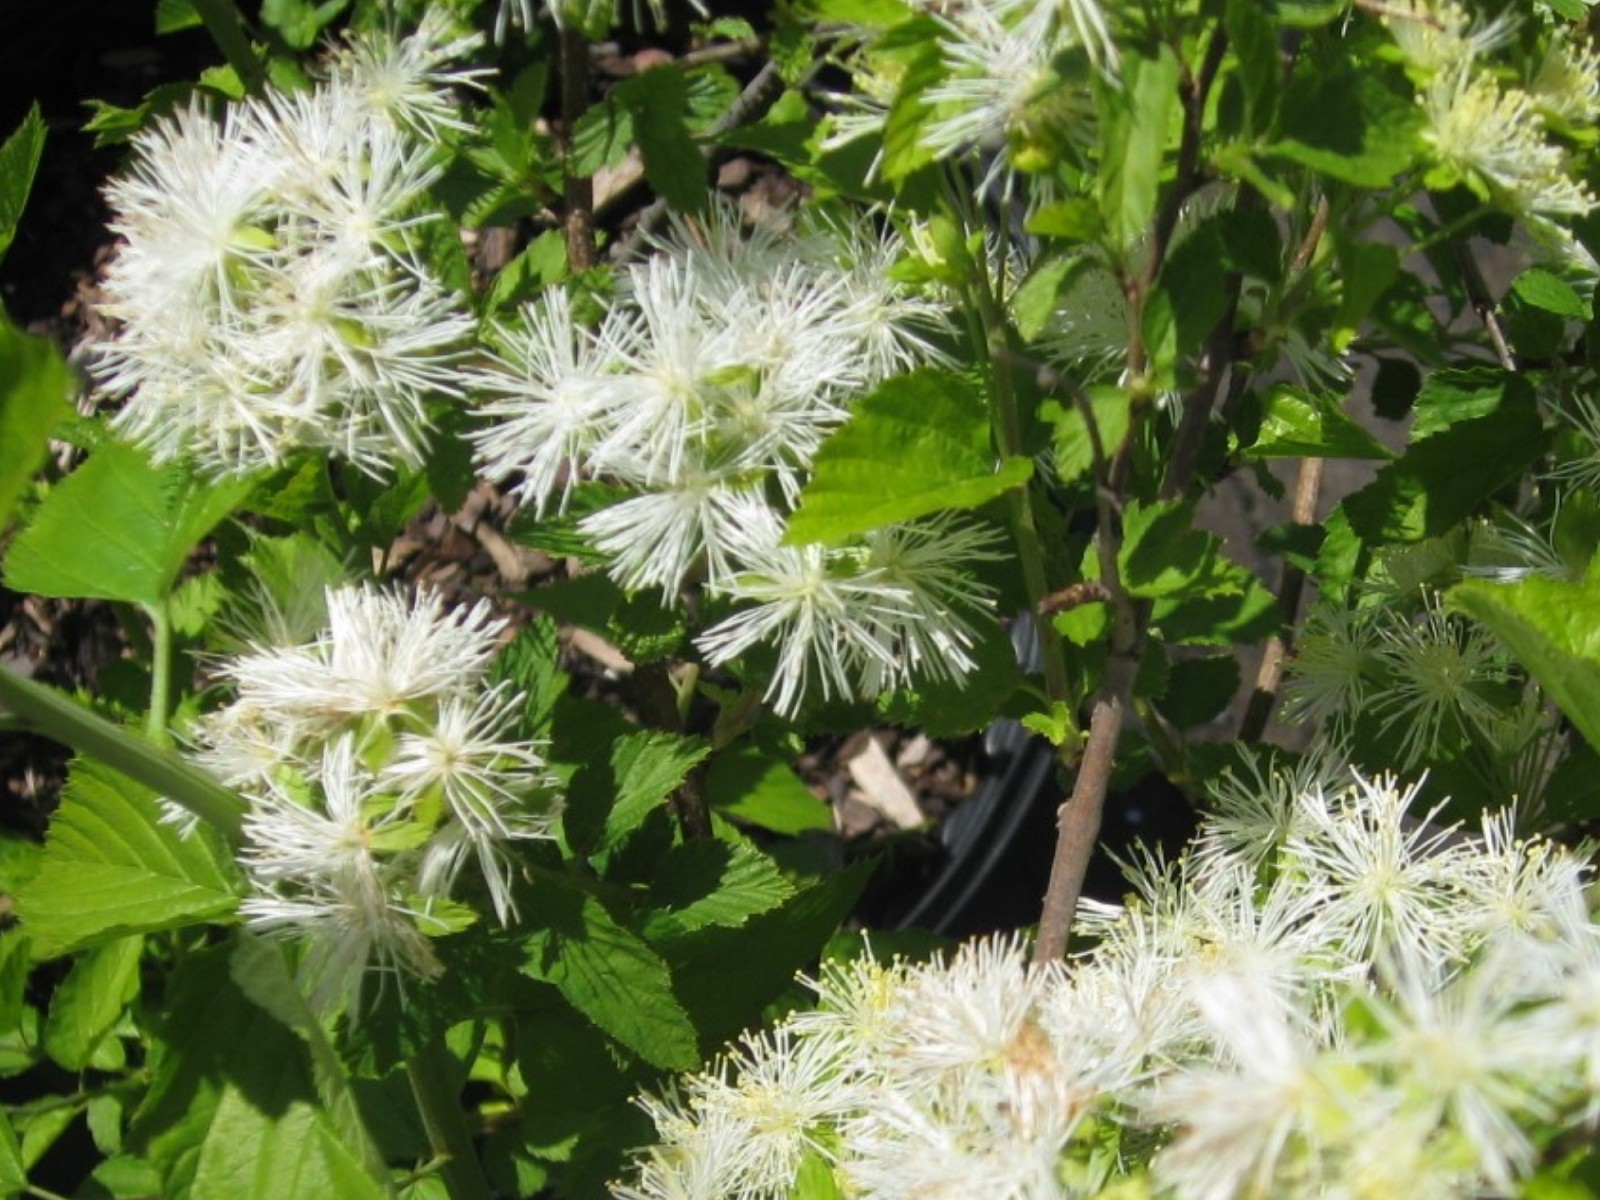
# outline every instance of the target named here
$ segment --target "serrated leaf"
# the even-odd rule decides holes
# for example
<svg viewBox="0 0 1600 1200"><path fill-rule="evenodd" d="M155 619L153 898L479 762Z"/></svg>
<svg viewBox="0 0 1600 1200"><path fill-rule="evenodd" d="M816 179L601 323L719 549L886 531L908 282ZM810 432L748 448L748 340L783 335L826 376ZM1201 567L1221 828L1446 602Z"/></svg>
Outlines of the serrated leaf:
<svg viewBox="0 0 1600 1200"><path fill-rule="evenodd" d="M557 700L566 692L570 679L560 668L561 642L559 630L555 622L547 617L540 617L518 632L517 637L499 652L492 667L493 682L508 681L523 697L523 732L533 736L543 736L548 732Z"/></svg>
<svg viewBox="0 0 1600 1200"><path fill-rule="evenodd" d="M1447 593L1447 604L1486 625L1516 656L1594 749L1600 749L1600 573L1592 566L1580 582L1533 576L1515 583L1503 584L1471 579L1457 585Z"/></svg>
<svg viewBox="0 0 1600 1200"><path fill-rule="evenodd" d="M591 176L600 169L616 165L626 158L635 138L633 113L625 106L610 100L590 107L579 119L573 128L571 169L580 176Z"/></svg>
<svg viewBox="0 0 1600 1200"><path fill-rule="evenodd" d="M527 926L545 925L526 940L526 955L519 969L527 977L553 984L566 1000L604 1032L651 1064L664 1068L686 1069L699 1063L696 1031L673 992L673 979L664 960L636 935L621 927L594 898L551 886L536 891L537 903L523 914Z"/></svg>
<svg viewBox="0 0 1600 1200"><path fill-rule="evenodd" d="M1501 408L1487 416L1459 422L1414 443L1402 457L1386 465L1370 485L1344 500L1341 507L1353 531L1370 543L1412 542L1443 534L1501 488L1518 479L1543 450L1545 435L1538 413L1530 403Z"/></svg>
<svg viewBox="0 0 1600 1200"><path fill-rule="evenodd" d="M1022 682L1014 647L1006 630L990 615L970 619L976 636L969 653L976 666L965 676L918 680L913 688L886 693L877 700L878 711L890 722L920 727L932 737L952 737L976 731L991 723L996 713Z"/></svg>
<svg viewBox="0 0 1600 1200"><path fill-rule="evenodd" d="M0 317L0 445L5 448L0 457L0 532L4 532L16 502L47 456L49 436L71 410L67 402L70 383L67 367L58 350L48 340L21 333Z"/></svg>
<svg viewBox="0 0 1600 1200"><path fill-rule="evenodd" d="M200 26L202 21L191 0L158 0L155 17L155 28L158 36Z"/></svg>
<svg viewBox="0 0 1600 1200"><path fill-rule="evenodd" d="M191 1200L281 1200L285 1197L325 1197L341 1200L385 1200L385 1191L346 1147L329 1121L316 1105L296 1095L281 1105L263 1106L261 1099L231 1084L224 1089L201 1149L190 1196ZM274 1099L290 1095L298 1080L295 1066L284 1064L284 1081L266 1080L267 1090Z"/></svg>
<svg viewBox="0 0 1600 1200"><path fill-rule="evenodd" d="M1277 384L1264 400L1260 431L1256 442L1246 452L1251 458L1315 457L1361 459L1388 459L1394 457L1386 448L1340 410L1334 398L1314 396L1303 389L1287 384Z"/></svg>
<svg viewBox="0 0 1600 1200"><path fill-rule="evenodd" d="M647 731L632 735L613 746L611 767L616 789L615 798L607 817L602 847L613 847L640 825L651 811L663 806L692 769L709 754L711 746L703 740L656 731Z"/></svg>
<svg viewBox="0 0 1600 1200"><path fill-rule="evenodd" d="M559 229L542 233L496 275L489 292L487 304L490 311L498 311L523 302L541 290L565 277L568 271L565 237Z"/></svg>
<svg viewBox="0 0 1600 1200"><path fill-rule="evenodd" d="M243 500L253 485L248 480L202 481L178 466L155 467L139 449L110 441L96 449L86 462L51 491L14 543L6 559L6 583L12 589L51 597L94 598L158 605L171 588L192 547Z"/></svg>
<svg viewBox="0 0 1600 1200"><path fill-rule="evenodd" d="M1513 280L1510 291L1525 305L1565 318L1589 319L1592 315L1592 306L1570 283L1550 271L1535 267L1524 271Z"/></svg>
<svg viewBox="0 0 1600 1200"><path fill-rule="evenodd" d="M648 182L672 208L690 213L704 208L709 194L705 160L687 127L688 85L682 69L669 64L645 70L618 87L613 94L618 102L627 106L633 114L633 125Z"/></svg>
<svg viewBox="0 0 1600 1200"><path fill-rule="evenodd" d="M1109 462L1127 436L1131 411L1130 399L1122 388L1108 385L1095 385L1085 391L1086 402L1094 421L1094 436L1079 404L1061 405L1046 409L1046 416L1052 421L1056 469L1062 481L1070 481L1088 471L1095 462L1095 434L1099 440L1101 449Z"/></svg>
<svg viewBox="0 0 1600 1200"><path fill-rule="evenodd" d="M991 446L988 408L972 386L958 376L931 370L923 370L890 379L860 402L852 419L825 442L816 455L812 479L804 489L784 539L785 543L834 542L882 525L912 520L935 512L975 508L1029 481L1033 464L1021 457L999 460Z"/></svg>
<svg viewBox="0 0 1600 1200"><path fill-rule="evenodd" d="M116 939L81 956L53 995L43 1034L45 1052L66 1070L79 1071L87 1067L97 1046L116 1024L127 1004L138 994L139 964L144 942L142 935Z"/></svg>
<svg viewBox="0 0 1600 1200"><path fill-rule="evenodd" d="M91 759L75 760L60 807L51 822L39 871L18 892L17 907L40 957L50 957L132 934L231 919L243 888L236 867L220 853L203 827L187 838L163 822L153 794Z"/></svg>
<svg viewBox="0 0 1600 1200"><path fill-rule="evenodd" d="M1412 442L1428 438L1460 422L1489 416L1503 408L1532 409L1535 403L1534 389L1523 375L1495 368L1473 368L1430 371L1413 403L1416 416L1411 429Z"/></svg>
<svg viewBox="0 0 1600 1200"><path fill-rule="evenodd" d="M812 793L787 764L766 756L752 746L743 746L720 754L712 761L705 778L705 794L708 805L715 811L769 831L790 836L808 831L834 828L830 807Z"/></svg>
<svg viewBox="0 0 1600 1200"><path fill-rule="evenodd" d="M1124 59L1122 86L1101 85L1096 94L1101 113L1100 168L1097 179L1101 218L1111 245L1119 255L1130 251L1154 214L1165 148L1172 130L1172 114L1178 105L1179 66L1170 49L1162 45L1154 58L1130 55Z"/></svg>
<svg viewBox="0 0 1600 1200"><path fill-rule="evenodd" d="M1314 64L1303 58L1300 69L1288 87L1281 106L1281 137L1270 146L1269 154L1298 163L1343 182L1366 188L1382 188L1414 164L1421 116L1417 105L1368 63Z"/></svg>
<svg viewBox="0 0 1600 1200"><path fill-rule="evenodd" d="M770 859L751 846L701 839L677 845L665 856L651 882L650 899L656 910L647 917L642 931L648 939L712 926L741 926L750 917L776 907L791 897L795 890Z"/></svg>
<svg viewBox="0 0 1600 1200"><path fill-rule="evenodd" d="M349 0L326 0L318 5L305 0L262 0L260 15L263 22L278 31L287 45L296 50L305 50L314 44L322 30L329 24L348 6Z"/></svg>
<svg viewBox="0 0 1600 1200"><path fill-rule="evenodd" d="M19 1195L28 1188L26 1170L23 1164L21 1148L6 1112L0 1111L0 1196L10 1197Z"/></svg>
<svg viewBox="0 0 1600 1200"><path fill-rule="evenodd" d="M874 866L864 861L803 889L775 910L752 917L740 928L708 927L658 942L672 967L675 989L708 1044L715 1044L749 1026L761 1009L792 983L795 972L810 964L851 911Z"/></svg>
<svg viewBox="0 0 1600 1200"><path fill-rule="evenodd" d="M0 148L0 260L4 256L15 237L42 155L45 137L45 127L39 106L35 103L19 126Z"/></svg>

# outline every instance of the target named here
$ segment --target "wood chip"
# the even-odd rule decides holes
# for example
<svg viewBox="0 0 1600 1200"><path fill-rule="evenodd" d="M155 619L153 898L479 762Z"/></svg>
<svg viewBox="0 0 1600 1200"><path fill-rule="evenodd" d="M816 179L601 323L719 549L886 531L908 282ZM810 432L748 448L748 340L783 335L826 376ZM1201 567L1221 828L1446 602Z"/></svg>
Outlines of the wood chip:
<svg viewBox="0 0 1600 1200"><path fill-rule="evenodd" d="M922 826L924 819L912 793L888 757L881 743L875 738L868 741L860 752L848 761L848 771L862 794L860 799L884 815L896 828L909 829Z"/></svg>

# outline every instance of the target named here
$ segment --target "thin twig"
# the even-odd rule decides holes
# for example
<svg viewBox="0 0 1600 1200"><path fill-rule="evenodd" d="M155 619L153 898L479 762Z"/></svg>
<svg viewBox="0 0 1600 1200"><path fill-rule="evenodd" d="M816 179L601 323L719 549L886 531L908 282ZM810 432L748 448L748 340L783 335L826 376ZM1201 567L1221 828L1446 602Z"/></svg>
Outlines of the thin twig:
<svg viewBox="0 0 1600 1200"><path fill-rule="evenodd" d="M1102 584L1110 595L1111 640L1104 678L1092 707L1089 731L1071 794L1058 813L1057 841L1034 949L1034 963L1043 964L1063 957L1097 838L1116 753L1139 665L1149 605L1133 600L1122 586L1118 566L1121 545L1120 508L1126 493L1145 403L1137 399L1126 436L1115 452L1105 474L1097 474L1097 546ZM1147 366L1142 332L1143 302L1160 273L1182 208L1204 179L1198 158L1208 95L1223 60L1227 36L1220 24L1213 29L1199 74L1183 84L1185 118L1175 183L1154 221L1149 257L1140 276L1123 279L1130 307L1128 365L1131 376L1142 376ZM1085 414L1094 435L1092 411Z"/></svg>
<svg viewBox="0 0 1600 1200"><path fill-rule="evenodd" d="M768 62L744 89L727 111L707 128L702 137L701 153L709 160L715 152L715 138L760 118L777 99L785 84L776 63ZM622 241L616 255L624 261L632 256L665 220L670 210L665 200L659 197L641 211L634 227Z"/></svg>
<svg viewBox="0 0 1600 1200"><path fill-rule="evenodd" d="M1514 372L1518 369L1495 310L1496 306L1478 263L1467 244L1457 241L1452 247L1471 305L1486 329L1500 364L1505 370Z"/></svg>
<svg viewBox="0 0 1600 1200"><path fill-rule="evenodd" d="M590 62L588 43L581 30L568 21L560 30L561 122L557 146L563 163L565 209L564 224L568 262L574 272L590 269L599 263L595 241L592 180L577 171L574 138L575 127L589 104Z"/></svg>
<svg viewBox="0 0 1600 1200"><path fill-rule="evenodd" d="M1240 726L1240 740L1248 743L1261 740L1281 689L1283 669L1293 645L1292 637L1306 582L1305 572L1293 562L1285 561L1277 598L1279 611L1285 623L1285 633L1271 635L1264 648L1253 691ZM1291 511L1291 522L1306 527L1315 523L1325 462L1322 457L1301 459Z"/></svg>

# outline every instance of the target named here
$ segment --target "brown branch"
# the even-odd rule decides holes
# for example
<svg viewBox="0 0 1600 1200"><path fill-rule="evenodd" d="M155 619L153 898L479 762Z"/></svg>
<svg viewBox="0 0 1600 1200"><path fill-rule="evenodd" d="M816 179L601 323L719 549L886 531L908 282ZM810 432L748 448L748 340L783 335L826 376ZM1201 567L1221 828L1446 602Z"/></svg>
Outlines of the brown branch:
<svg viewBox="0 0 1600 1200"><path fill-rule="evenodd" d="M1263 734L1277 700L1282 681L1283 669L1292 646L1293 633L1306 582L1305 572L1292 562L1285 561L1278 594L1278 606L1285 623L1285 633L1271 636L1265 645L1254 688L1240 727L1240 741L1257 742ZM1318 458L1301 459L1291 511L1291 520L1295 525L1307 526L1315 523L1325 460Z"/></svg>
<svg viewBox="0 0 1600 1200"><path fill-rule="evenodd" d="M595 236L592 180L575 169L574 131L589 102L590 60L588 43L582 32L569 22L559 31L559 57L561 81L561 124L558 133L558 150L563 166L565 210L563 216L568 263L574 272L590 269L598 264Z"/></svg>
<svg viewBox="0 0 1600 1200"><path fill-rule="evenodd" d="M1063 957L1090 860L1096 844L1117 747L1138 670L1149 607L1132 599L1122 586L1118 566L1121 543L1120 512L1128 487L1133 453L1146 400L1136 395L1127 433L1106 470L1103 452L1097 455L1097 546L1102 584L1108 592L1112 624L1110 648L1105 674L1093 705L1088 735L1071 794L1058 813L1057 841L1034 949L1034 963L1044 964ZM1148 258L1140 276L1123 278L1129 303L1128 366L1131 376L1142 376L1147 366L1142 331L1143 302L1161 271L1183 206L1204 179L1199 157L1207 99L1226 51L1226 32L1220 25L1213 29L1198 76L1186 78L1182 84L1185 115L1175 183L1154 221ZM1224 372L1225 359L1219 350L1215 371L1208 372L1209 395L1213 401ZM1090 411L1085 411L1092 437L1099 436ZM1204 430L1203 418L1190 438L1197 439ZM1209 399L1202 415L1210 414ZM1231 333L1231 307L1227 322Z"/></svg>

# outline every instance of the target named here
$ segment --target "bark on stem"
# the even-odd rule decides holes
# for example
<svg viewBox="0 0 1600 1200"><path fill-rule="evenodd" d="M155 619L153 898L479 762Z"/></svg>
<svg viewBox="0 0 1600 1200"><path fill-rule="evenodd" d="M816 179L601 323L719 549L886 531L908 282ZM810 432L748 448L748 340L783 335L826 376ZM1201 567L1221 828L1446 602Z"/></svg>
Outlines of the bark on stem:
<svg viewBox="0 0 1600 1200"><path fill-rule="evenodd" d="M595 242L592 180L575 169L574 129L589 103L590 59L588 42L583 33L569 22L559 32L562 119L558 146L563 164L565 212L563 218L568 262L574 272L590 269L598 264L598 256Z"/></svg>

